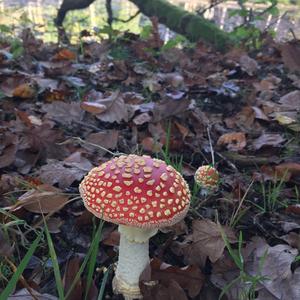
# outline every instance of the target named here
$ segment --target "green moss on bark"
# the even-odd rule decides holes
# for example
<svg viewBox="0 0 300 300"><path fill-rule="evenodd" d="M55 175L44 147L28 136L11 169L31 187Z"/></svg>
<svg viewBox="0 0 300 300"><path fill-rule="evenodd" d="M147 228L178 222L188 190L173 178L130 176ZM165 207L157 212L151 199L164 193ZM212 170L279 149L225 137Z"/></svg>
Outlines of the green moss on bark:
<svg viewBox="0 0 300 300"><path fill-rule="evenodd" d="M212 45L218 50L223 51L234 44L233 41L228 34L221 30L212 23L199 16L188 12L164 0L129 0L133 3L138 6L141 12L147 16L155 16L158 18L159 22L165 25L172 30L187 37L190 40L194 42L202 40Z"/></svg>

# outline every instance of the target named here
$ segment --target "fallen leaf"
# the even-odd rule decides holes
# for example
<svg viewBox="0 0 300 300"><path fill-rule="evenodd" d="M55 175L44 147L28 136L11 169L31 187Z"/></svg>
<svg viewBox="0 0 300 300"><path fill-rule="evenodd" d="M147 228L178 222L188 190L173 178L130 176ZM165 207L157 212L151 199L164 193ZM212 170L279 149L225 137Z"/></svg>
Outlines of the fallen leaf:
<svg viewBox="0 0 300 300"><path fill-rule="evenodd" d="M86 102L82 102L80 105L81 108L86 111L93 114L99 114L105 111L106 111L107 107L104 105L96 102L92 102L84 101Z"/></svg>
<svg viewBox="0 0 300 300"><path fill-rule="evenodd" d="M66 158L64 159L64 163L66 166L75 167L79 169L84 171L88 171L92 169L93 167L92 163L86 158L83 156L81 152L77 151L76 151Z"/></svg>
<svg viewBox="0 0 300 300"><path fill-rule="evenodd" d="M3 168L8 166L12 164L15 160L16 155L18 148L18 144L19 140L17 136L8 132L7 133L1 134L0 135L0 168Z"/></svg>
<svg viewBox="0 0 300 300"><path fill-rule="evenodd" d="M8 296L7 300L31 300L33 299L32 296L27 289L24 288L19 290L9 297ZM41 294L36 291L35 292L32 288L31 291L35 297L39 300L58 300L58 298L49 294L43 293L45 294Z"/></svg>
<svg viewBox="0 0 300 300"><path fill-rule="evenodd" d="M231 132L233 133L228 133L224 134L220 137L219 138L217 142L217 145L222 146L226 146L227 149L231 151L239 151L245 148L246 144L247 144L246 140L246 136L245 133L241 132Z"/></svg>
<svg viewBox="0 0 300 300"><path fill-rule="evenodd" d="M65 294L67 294L74 281L76 274L79 272L81 259L77 256L75 256L71 258L67 262L63 278L63 283ZM81 279L80 276L70 294L69 299L76 300L82 300L83 292L84 292Z"/></svg>
<svg viewBox="0 0 300 300"><path fill-rule="evenodd" d="M104 122L108 122L112 123L115 122L119 123L123 120L128 122L128 111L124 101L119 91L117 91L112 93L109 97L101 99L98 103L103 105L106 106L106 110L102 113L96 115L96 117L100 120Z"/></svg>
<svg viewBox="0 0 300 300"><path fill-rule="evenodd" d="M119 131L115 130L108 130L99 132L95 133L92 133L86 137L85 141L88 142L87 144L84 144L83 147L87 149L95 150L103 155L106 153L105 149L109 149L113 150L117 148L118 141L119 137ZM98 145L102 147L101 148L96 146ZM88 143L95 144L93 145L89 145L91 144Z"/></svg>
<svg viewBox="0 0 300 300"><path fill-rule="evenodd" d="M253 141L252 144L255 150L258 150L266 146L278 147L285 141L285 137L284 139L281 134L273 133L264 133L258 138Z"/></svg>
<svg viewBox="0 0 300 300"><path fill-rule="evenodd" d="M10 257L12 254L14 249L14 245L11 245L8 239L8 238L3 232L2 228L0 228L0 256L5 256Z"/></svg>
<svg viewBox="0 0 300 300"><path fill-rule="evenodd" d="M53 159L49 159L47 164L42 166L39 171L39 176L42 181L51 185L58 184L60 188L66 188L70 186L74 181L80 181L84 177L88 170L84 170L74 166L72 167L66 165L63 161L58 161Z"/></svg>
<svg viewBox="0 0 300 300"><path fill-rule="evenodd" d="M68 49L61 49L58 53L54 55L53 60L61 61L62 60L75 60L76 56L76 54Z"/></svg>
<svg viewBox="0 0 300 300"><path fill-rule="evenodd" d="M270 120L265 114L262 109L259 108L255 106L252 106L252 108L255 114L255 118L258 119L266 121L269 121Z"/></svg>
<svg viewBox="0 0 300 300"><path fill-rule="evenodd" d="M153 153L157 153L161 151L162 149L162 145L161 143L156 141L154 138L150 137L147 137L142 140L141 144L144 150Z"/></svg>
<svg viewBox="0 0 300 300"><path fill-rule="evenodd" d="M300 215L300 204L293 204L295 205L290 205L286 208L286 212L288 213L292 213L298 215Z"/></svg>
<svg viewBox="0 0 300 300"><path fill-rule="evenodd" d="M299 250L300 250L300 235L298 233L294 232L289 232L287 235L281 236L282 239L287 242L290 246ZM300 215L300 206L298 206L298 215ZM288 210L288 209L289 208L285 209Z"/></svg>
<svg viewBox="0 0 300 300"><path fill-rule="evenodd" d="M291 270L291 265L298 253L297 249L291 248L290 246L281 244L271 247L265 242L261 242L260 238L254 238L252 243L247 244L247 251L252 251L253 262L248 262L246 268L249 273L256 276L258 270L260 270L260 275L267 278L259 283L277 299L300 299L300 288L297 283L300 279L300 271L299 267L294 273ZM262 261L262 257L264 257L263 263Z"/></svg>
<svg viewBox="0 0 300 300"><path fill-rule="evenodd" d="M66 125L70 125L75 121L81 121L83 117L84 113L82 109L80 107L80 103L76 102L67 103L59 101L54 103L46 104L43 107L43 111L47 112L46 113L46 118L59 122L61 124Z"/></svg>
<svg viewBox="0 0 300 300"><path fill-rule="evenodd" d="M25 193L18 198L17 208L23 207L27 210L34 213L49 213L61 209L68 201L68 196L65 194L63 194L63 191L48 184L43 184L36 187L36 189L31 190Z"/></svg>
<svg viewBox="0 0 300 300"><path fill-rule="evenodd" d="M152 116L151 116L147 113L142 113L135 117L132 121L137 125L142 125L142 124L150 122L152 120Z"/></svg>
<svg viewBox="0 0 300 300"><path fill-rule="evenodd" d="M24 99L29 98L33 98L35 94L35 91L30 84L26 83L25 83L16 87L13 92L13 96L16 97L22 98Z"/></svg>
<svg viewBox="0 0 300 300"><path fill-rule="evenodd" d="M184 291L178 283L174 280L165 280L160 283L154 282L141 282L140 285L142 295L144 300L188 300L187 296L186 296Z"/></svg>
<svg viewBox="0 0 300 300"><path fill-rule="evenodd" d="M275 171L279 178L283 178L286 174L290 174L290 176L296 176L300 175L300 163L292 162L284 162L286 163L282 163L276 166L275 167Z"/></svg>
<svg viewBox="0 0 300 300"><path fill-rule="evenodd" d="M248 56L248 55L245 54L241 56L239 62L242 69L243 70L249 75L252 76L258 71L259 67L258 63L253 59Z"/></svg>
<svg viewBox="0 0 300 300"><path fill-rule="evenodd" d="M111 246L116 247L114 246L119 246L120 238L120 234L118 230L113 230L115 231L110 232L108 236L107 238L106 236L106 238L102 240L102 242L104 245Z"/></svg>
<svg viewBox="0 0 300 300"><path fill-rule="evenodd" d="M25 80L26 80L24 76L16 75L18 76L12 76L5 79L0 85L1 91L5 96L9 97L13 97L14 92L17 87L22 85L25 84Z"/></svg>
<svg viewBox="0 0 300 300"><path fill-rule="evenodd" d="M222 255L225 247L225 243L222 236L222 231L223 231L229 242L232 243L236 242L236 239L234 231L231 228L215 223L208 219L202 220L194 220L192 225L193 231L191 236L192 242L190 246L195 249L209 257L210 261L213 263L217 261Z"/></svg>
<svg viewBox="0 0 300 300"><path fill-rule="evenodd" d="M281 53L284 64L291 72L296 71L300 71L300 46L299 41L294 40L294 41L287 42L281 46Z"/></svg>
<svg viewBox="0 0 300 300"><path fill-rule="evenodd" d="M46 222L49 232L55 234L61 232L60 228L63 224L64 222L61 218L57 217L51 217L47 219Z"/></svg>
<svg viewBox="0 0 300 300"><path fill-rule="evenodd" d="M300 91L298 90L290 92L289 93L285 95L280 98L279 103L280 103L286 107L290 108L292 110L299 110L300 108Z"/></svg>
<svg viewBox="0 0 300 300"><path fill-rule="evenodd" d="M252 178L257 181L261 181L262 182L271 180L275 182L277 181L281 181L288 182L291 178L292 174L285 169L283 172L282 170L278 172L276 171L276 167L269 165L262 165L259 172L254 172Z"/></svg>
<svg viewBox="0 0 300 300"><path fill-rule="evenodd" d="M204 276L201 271L197 266L188 266L181 268L170 265L163 262L156 258L152 259L150 264L151 268L151 280L175 280L183 289L187 290L190 297L196 297L199 293L203 285L204 281Z"/></svg>
<svg viewBox="0 0 300 300"><path fill-rule="evenodd" d="M152 122L156 123L162 120L170 117L174 115L179 115L184 112L189 108L191 102L190 99L184 99L180 100L164 100L160 102L155 104L153 111L153 118Z"/></svg>

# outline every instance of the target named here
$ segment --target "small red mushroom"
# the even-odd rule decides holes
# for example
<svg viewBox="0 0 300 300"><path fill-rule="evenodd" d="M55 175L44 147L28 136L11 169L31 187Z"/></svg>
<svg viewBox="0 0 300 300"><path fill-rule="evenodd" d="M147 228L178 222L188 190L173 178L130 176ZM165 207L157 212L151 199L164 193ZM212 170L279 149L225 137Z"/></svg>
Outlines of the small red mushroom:
<svg viewBox="0 0 300 300"><path fill-rule="evenodd" d="M217 170L213 166L209 165L204 165L200 167L199 167L196 172L194 177L196 182L197 183L202 187L205 189L212 190L216 189L218 187L219 181L219 174Z"/></svg>
<svg viewBox="0 0 300 300"><path fill-rule="evenodd" d="M159 228L175 224L185 217L190 205L190 193L188 185L181 175L171 166L162 161L148 156L124 155L113 159L91 170L80 184L80 191L85 207L97 217L113 223L119 224L120 240L118 265L113 283L115 293L123 294L126 299L142 298L139 287L139 277L149 262L149 238L156 234Z"/></svg>

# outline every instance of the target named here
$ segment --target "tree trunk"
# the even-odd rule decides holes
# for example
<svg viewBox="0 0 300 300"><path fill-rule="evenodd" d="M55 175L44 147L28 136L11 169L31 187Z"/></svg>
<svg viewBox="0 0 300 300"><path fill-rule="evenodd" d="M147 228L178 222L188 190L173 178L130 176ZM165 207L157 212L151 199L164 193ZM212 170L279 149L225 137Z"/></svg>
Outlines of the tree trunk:
<svg viewBox="0 0 300 300"><path fill-rule="evenodd" d="M128 0L135 4L143 14L149 17L156 16L161 24L163 24L175 32L183 35L191 41L194 42L202 40L212 45L218 50L223 51L234 43L227 33L221 30L215 25L202 17L186 11L164 0ZM84 8L90 5L90 4L96 0L64 0L58 12L56 20L56 25L61 26L66 13L70 10Z"/></svg>
<svg viewBox="0 0 300 300"><path fill-rule="evenodd" d="M229 36L229 34L221 30L215 25L202 17L186 11L164 0L128 0L135 4L143 14L149 17L154 16L158 18L159 23L163 24L175 32L183 35L191 41L194 42L202 40L214 46L218 50L225 51L229 46L233 45L233 40Z"/></svg>

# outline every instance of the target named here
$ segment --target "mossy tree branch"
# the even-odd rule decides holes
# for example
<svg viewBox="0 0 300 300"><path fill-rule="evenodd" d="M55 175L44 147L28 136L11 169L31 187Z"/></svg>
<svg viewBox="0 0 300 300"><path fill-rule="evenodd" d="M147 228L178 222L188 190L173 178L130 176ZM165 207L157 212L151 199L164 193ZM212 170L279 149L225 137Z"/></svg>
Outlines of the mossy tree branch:
<svg viewBox="0 0 300 300"><path fill-rule="evenodd" d="M186 11L164 0L128 0L137 6L142 13L149 17L156 16L158 19L159 23L163 24L175 32L183 35L191 41L194 42L201 40L203 40L212 45L218 50L223 51L235 43L233 41L227 33L220 29L215 25L202 17Z"/></svg>
<svg viewBox="0 0 300 300"><path fill-rule="evenodd" d="M149 17L156 16L161 24L163 24L175 32L183 35L191 41L194 42L202 40L212 45L218 50L224 51L230 46L234 44L232 40L228 34L220 29L212 23L202 17L192 13L190 13L177 6L172 4L165 0L128 0L135 4L143 14ZM80 9L87 7L96 0L64 0L58 12L56 20L56 25L61 26L64 19L65 15L69 10ZM109 16L109 22L111 22L112 16ZM110 4L111 0L107 0L107 3Z"/></svg>

